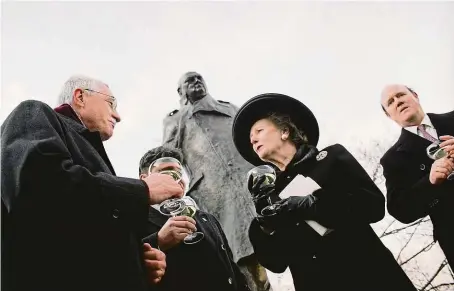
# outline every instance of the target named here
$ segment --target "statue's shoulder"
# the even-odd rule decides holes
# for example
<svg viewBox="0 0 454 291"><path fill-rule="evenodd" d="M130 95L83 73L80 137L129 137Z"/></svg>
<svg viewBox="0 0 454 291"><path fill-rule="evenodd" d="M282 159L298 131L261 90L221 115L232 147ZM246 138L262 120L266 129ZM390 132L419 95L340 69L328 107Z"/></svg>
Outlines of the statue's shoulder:
<svg viewBox="0 0 454 291"><path fill-rule="evenodd" d="M167 126L174 125L178 123L178 118L180 111L177 109L175 109L170 112L166 114L163 120L165 126Z"/></svg>
<svg viewBox="0 0 454 291"><path fill-rule="evenodd" d="M230 102L222 100L216 100L222 104L230 104Z"/></svg>
<svg viewBox="0 0 454 291"><path fill-rule="evenodd" d="M177 115L177 114L179 111L179 109L175 109L171 111L171 112L166 115L166 119L168 117L172 117L176 115Z"/></svg>

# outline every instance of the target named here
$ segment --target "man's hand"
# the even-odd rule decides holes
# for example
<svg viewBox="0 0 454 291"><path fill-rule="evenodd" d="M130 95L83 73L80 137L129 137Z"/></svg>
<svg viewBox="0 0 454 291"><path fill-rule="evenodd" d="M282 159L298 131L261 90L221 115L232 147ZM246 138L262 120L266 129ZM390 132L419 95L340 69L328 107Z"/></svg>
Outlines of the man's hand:
<svg viewBox="0 0 454 291"><path fill-rule="evenodd" d="M182 186L177 182L169 175L162 174L158 173L153 173L143 178L143 182L144 180L148 186L149 191L150 205L160 203L170 198L179 197L183 196L183 192L184 190Z"/></svg>
<svg viewBox="0 0 454 291"><path fill-rule="evenodd" d="M165 254L161 251L157 249L152 248L148 243L143 244L146 273L148 282L151 284L155 284L161 281L162 277L164 276L166 267Z"/></svg>
<svg viewBox="0 0 454 291"><path fill-rule="evenodd" d="M448 155L450 158L454 158L454 137L449 135L444 135L446 136L440 136L440 140L444 141L440 144L440 147L444 149L448 154Z"/></svg>
<svg viewBox="0 0 454 291"><path fill-rule="evenodd" d="M435 185L442 183L454 169L454 163L452 159L448 157L444 157L435 161L432 165L429 178L430 182Z"/></svg>
<svg viewBox="0 0 454 291"><path fill-rule="evenodd" d="M197 231L196 226L196 222L193 218L185 216L178 216L169 218L158 233L158 244L160 249L164 251L169 249L181 243L185 237L193 232Z"/></svg>

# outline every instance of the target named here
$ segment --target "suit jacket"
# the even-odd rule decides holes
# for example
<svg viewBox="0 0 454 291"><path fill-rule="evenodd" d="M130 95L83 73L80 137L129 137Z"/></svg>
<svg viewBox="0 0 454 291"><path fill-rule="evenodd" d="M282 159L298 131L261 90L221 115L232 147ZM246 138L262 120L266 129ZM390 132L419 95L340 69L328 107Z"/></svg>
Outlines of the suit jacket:
<svg viewBox="0 0 454 291"><path fill-rule="evenodd" d="M91 132L76 118L56 112L46 104L38 101L23 101L7 118L1 126L1 143L2 251L2 290L11 291L34 290L47 290L51 291L72 290L122 291L127 290L141 291L146 289L143 267L143 253L140 236L145 230L149 206L147 185L141 180L117 177L107 156L98 132Z"/></svg>
<svg viewBox="0 0 454 291"><path fill-rule="evenodd" d="M397 263L390 251L386 248L369 224L380 221L385 215L385 200L383 195L367 173L350 153L342 145L336 144L322 150L318 155L300 162L291 163L286 170L278 175L276 182L276 189L278 193L290 183L297 174L301 174L314 180L322 188L312 192L316 199L309 209L299 209L292 215L283 220L273 235L266 235L260 228L256 220L251 224L250 238L259 261L262 265L273 272L282 273L288 266L291 271L296 291L326 291L337 290L360 291L415 291L414 286ZM322 237L306 224L305 220L314 220L334 230Z"/></svg>
<svg viewBox="0 0 454 291"><path fill-rule="evenodd" d="M199 210L193 218L196 220L196 226L198 231L204 233L204 238L197 243L189 245L182 243L170 249L165 251L167 266L166 272L161 282L155 286L156 290L163 291L185 290L188 291L209 291L213 290L224 291L250 291L245 279L237 265L233 260L232 254L229 244L219 223L214 216ZM154 247L158 246L157 239L157 233L169 218L163 215L153 208L150 208L148 225L147 230L149 235L142 240Z"/></svg>
<svg viewBox="0 0 454 291"><path fill-rule="evenodd" d="M380 162L383 167L387 190L387 207L390 214L402 223L410 223L429 214L433 224L435 239L439 240L440 245L450 261L450 265L454 263L454 257L448 257L447 252L451 252L454 247L453 231L454 227L454 213L452 209L454 205L454 181L445 181L439 185L430 184L429 177L431 166L434 161L427 156L426 149L431 142L402 128L400 139L385 153ZM443 114L428 114L429 117L439 136L446 135L454 135L454 111Z"/></svg>

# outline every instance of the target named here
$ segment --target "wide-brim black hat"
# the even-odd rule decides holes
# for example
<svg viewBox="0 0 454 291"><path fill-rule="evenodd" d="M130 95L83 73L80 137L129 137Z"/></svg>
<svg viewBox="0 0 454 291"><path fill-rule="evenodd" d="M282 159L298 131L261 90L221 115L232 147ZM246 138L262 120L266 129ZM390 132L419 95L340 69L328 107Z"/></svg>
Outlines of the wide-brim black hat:
<svg viewBox="0 0 454 291"><path fill-rule="evenodd" d="M256 166L264 163L254 151L250 139L250 131L255 122L265 117L271 113L279 113L287 115L297 128L303 131L307 137L309 145L317 146L319 135L319 128L318 123L314 115L310 109L297 99L278 93L265 93L252 98L242 105L234 118L232 129L232 135L234 143L238 151L244 159Z"/></svg>

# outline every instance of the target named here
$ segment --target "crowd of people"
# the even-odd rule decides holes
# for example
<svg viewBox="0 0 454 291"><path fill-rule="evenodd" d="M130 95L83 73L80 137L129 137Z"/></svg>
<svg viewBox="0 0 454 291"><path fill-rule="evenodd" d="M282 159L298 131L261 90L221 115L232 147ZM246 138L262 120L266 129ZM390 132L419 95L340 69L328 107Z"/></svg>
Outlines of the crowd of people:
<svg viewBox="0 0 454 291"><path fill-rule="evenodd" d="M163 291L186 290L255 291L272 290L265 269L281 274L289 267L297 291L398 291L417 290L370 225L383 219L386 208L399 222L408 223L430 215L434 235L452 268L454 264L454 214L448 209L454 202L454 111L438 114L423 112L418 93L402 84L386 85L380 94L381 110L402 129L400 137L380 160L386 180L386 198L351 153L339 143L318 150L319 129L318 121L310 109L298 99L278 93L267 93L252 97L239 108L230 102L215 99L209 94L204 78L196 72L187 72L179 79L177 90L181 108L172 111L164 118L163 141L161 146L148 150L140 160L138 178L117 177L102 143L112 137L116 124L122 120L117 110L117 100L106 83L86 76L73 76L64 84L59 97L59 106L55 108L36 100L24 100L9 115L1 126L2 268L2 290L13 291L32 290ZM253 167L267 165L275 172L275 181L265 183L264 176L245 182L246 175ZM180 177L183 171L189 176L189 185ZM315 224L328 231L316 231Z"/></svg>

